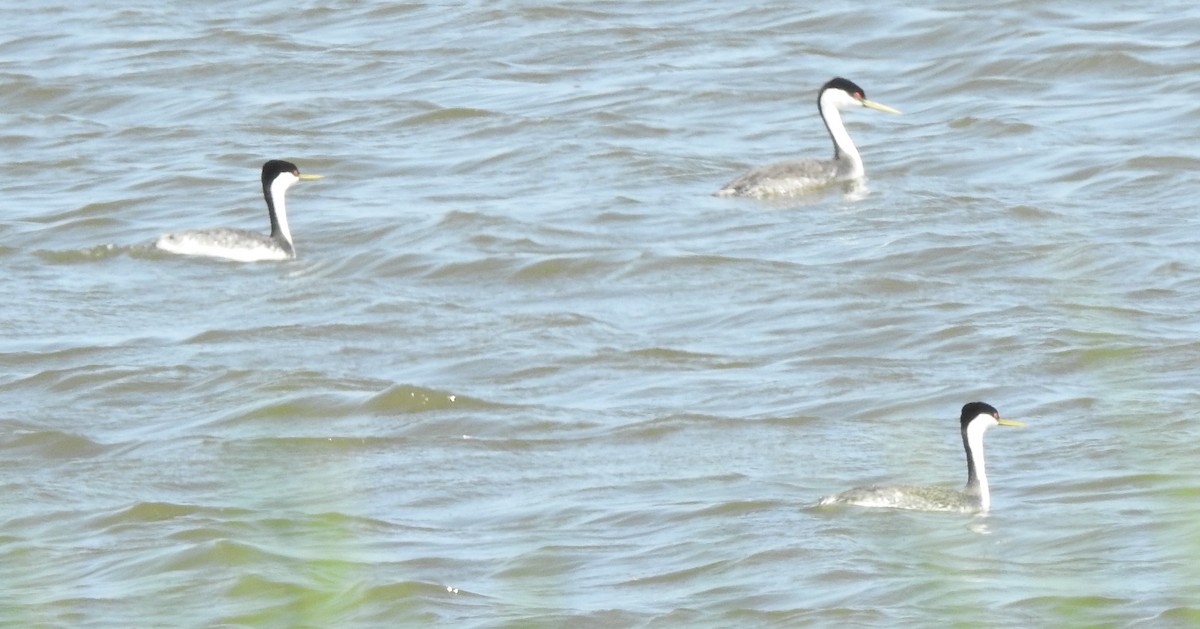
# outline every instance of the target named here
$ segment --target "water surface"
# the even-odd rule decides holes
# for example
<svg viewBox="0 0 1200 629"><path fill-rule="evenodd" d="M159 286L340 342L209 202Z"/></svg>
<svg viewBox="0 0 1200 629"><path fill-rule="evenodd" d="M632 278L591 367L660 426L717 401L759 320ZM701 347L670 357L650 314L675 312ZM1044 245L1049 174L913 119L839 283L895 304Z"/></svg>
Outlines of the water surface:
<svg viewBox="0 0 1200 629"><path fill-rule="evenodd" d="M694 0L679 3L249 4L9 5L0 32L0 253L9 297L0 308L0 484L9 505L0 520L0 619L15 626L387 626L530 627L1195 625L1200 619L1200 468L1195 453L1198 272L1200 13L1189 3L1105 7L1082 2L937 3L934 7L752 7ZM868 168L867 194L848 196L835 189L778 204L709 196L752 165L831 152L815 110L815 88L841 74L905 115L855 111L845 116ZM966 478L956 422L960 405L979 398L1029 425L988 434L993 510L987 517L811 507L820 496L868 482L959 484ZM267 158L289 159L326 179L294 186L288 200L299 259L285 263L238 264L161 255L148 246L161 231L220 225L266 230L257 170Z"/></svg>

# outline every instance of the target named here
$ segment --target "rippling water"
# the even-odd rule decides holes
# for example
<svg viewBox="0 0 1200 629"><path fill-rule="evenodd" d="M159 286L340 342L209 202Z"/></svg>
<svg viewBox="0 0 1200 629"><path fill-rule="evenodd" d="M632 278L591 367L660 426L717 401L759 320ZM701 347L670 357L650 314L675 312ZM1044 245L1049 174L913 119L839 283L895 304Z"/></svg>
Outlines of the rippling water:
<svg viewBox="0 0 1200 629"><path fill-rule="evenodd" d="M1188 2L1103 6L1077 1L803 8L690 0L678 3L297 3L10 4L0 33L0 253L8 296L0 310L0 488L0 622L17 626L388 626L529 627L1194 625L1200 622L1200 464L1195 454L1199 325L1200 11ZM782 203L711 198L710 192L754 164L831 151L814 108L816 87L840 74L906 115L846 114L870 176L866 195L832 190ZM978 398L1029 425L988 434L993 510L987 517L811 507L820 496L868 481L961 484L964 464L956 424L959 406ZM223 225L266 230L257 169L268 158L289 159L326 179L295 186L288 200L300 258L288 263L239 264L166 256L148 246L161 231Z"/></svg>

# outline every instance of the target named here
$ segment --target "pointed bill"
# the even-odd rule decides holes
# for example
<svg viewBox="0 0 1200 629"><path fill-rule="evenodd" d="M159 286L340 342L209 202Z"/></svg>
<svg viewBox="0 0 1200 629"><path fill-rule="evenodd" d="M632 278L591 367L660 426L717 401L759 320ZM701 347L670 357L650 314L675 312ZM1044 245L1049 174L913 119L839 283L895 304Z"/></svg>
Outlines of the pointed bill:
<svg viewBox="0 0 1200 629"><path fill-rule="evenodd" d="M301 180L316 180L324 178L322 175L312 174L300 174L298 178Z"/></svg>
<svg viewBox="0 0 1200 629"><path fill-rule="evenodd" d="M1026 425L1023 422L1007 419L998 419L997 421L999 425L1006 426L1011 426L1022 427Z"/></svg>
<svg viewBox="0 0 1200 629"><path fill-rule="evenodd" d="M888 113L900 115L901 112L888 106L865 99L861 99L859 102L865 107Z"/></svg>

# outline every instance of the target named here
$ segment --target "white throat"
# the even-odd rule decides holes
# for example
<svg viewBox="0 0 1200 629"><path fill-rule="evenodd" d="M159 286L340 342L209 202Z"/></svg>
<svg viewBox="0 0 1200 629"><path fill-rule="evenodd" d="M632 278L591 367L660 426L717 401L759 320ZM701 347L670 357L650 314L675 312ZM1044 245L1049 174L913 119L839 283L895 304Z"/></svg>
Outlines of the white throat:
<svg viewBox="0 0 1200 629"><path fill-rule="evenodd" d="M844 125L841 115L841 108L860 105L840 90L831 89L823 93L820 100L820 109L828 130L835 145L835 157L850 165L847 176L855 178L862 177L865 172L859 152L850 137Z"/></svg>
<svg viewBox="0 0 1200 629"><path fill-rule="evenodd" d="M299 180L296 176L285 172L276 177L271 184L270 189L273 204L280 235L284 238L289 245L294 245L288 222L286 207L286 191Z"/></svg>
<svg viewBox="0 0 1200 629"><path fill-rule="evenodd" d="M980 511L987 511L990 506L990 492L986 475L983 443L984 433L996 423L995 418L988 417L974 420L968 425L965 439L968 452L968 460L970 465L968 483L966 489L967 493L975 493L980 498Z"/></svg>

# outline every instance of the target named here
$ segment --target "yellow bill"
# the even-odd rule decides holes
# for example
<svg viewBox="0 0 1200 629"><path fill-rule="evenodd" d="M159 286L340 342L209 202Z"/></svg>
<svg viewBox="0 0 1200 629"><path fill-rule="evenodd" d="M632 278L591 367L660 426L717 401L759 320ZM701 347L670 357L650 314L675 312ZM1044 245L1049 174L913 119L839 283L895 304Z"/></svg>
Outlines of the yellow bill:
<svg viewBox="0 0 1200 629"><path fill-rule="evenodd" d="M900 115L901 112L888 106L865 99L860 99L860 103L865 107L888 113Z"/></svg>

